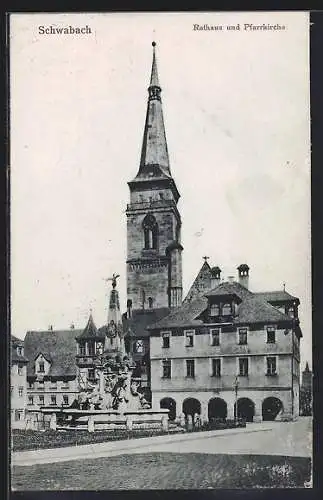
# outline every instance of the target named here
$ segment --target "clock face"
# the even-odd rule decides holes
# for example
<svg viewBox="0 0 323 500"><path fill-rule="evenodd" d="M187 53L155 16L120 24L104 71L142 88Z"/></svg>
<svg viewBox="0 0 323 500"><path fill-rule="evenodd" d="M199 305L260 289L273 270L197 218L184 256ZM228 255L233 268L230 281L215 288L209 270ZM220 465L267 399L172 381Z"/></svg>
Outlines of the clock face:
<svg viewBox="0 0 323 500"><path fill-rule="evenodd" d="M144 345L143 340L137 340L135 345L135 349L137 353L143 353L144 351Z"/></svg>

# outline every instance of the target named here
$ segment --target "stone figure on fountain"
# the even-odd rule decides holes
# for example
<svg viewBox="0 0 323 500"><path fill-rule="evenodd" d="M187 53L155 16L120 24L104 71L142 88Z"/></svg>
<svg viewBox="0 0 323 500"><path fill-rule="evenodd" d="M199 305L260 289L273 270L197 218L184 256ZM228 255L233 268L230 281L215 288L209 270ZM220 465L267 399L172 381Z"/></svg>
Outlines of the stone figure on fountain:
<svg viewBox="0 0 323 500"><path fill-rule="evenodd" d="M83 350L88 354L90 342L92 356L87 355L84 365L88 368L83 368L84 358L79 354L77 358L80 372L83 376L80 386L84 389L79 395L78 401L81 409L93 409L116 410L122 413L126 411L137 411L144 408L150 408L150 404L146 401L140 391L140 378L132 379L132 373L135 367L130 354L125 351L124 334L121 317L119 298L116 279L120 276L114 273L107 281L112 281L112 288L110 295L107 324L97 330L91 314L85 330L77 340L79 344L89 342ZM89 378L89 361L94 361L91 367L92 379Z"/></svg>

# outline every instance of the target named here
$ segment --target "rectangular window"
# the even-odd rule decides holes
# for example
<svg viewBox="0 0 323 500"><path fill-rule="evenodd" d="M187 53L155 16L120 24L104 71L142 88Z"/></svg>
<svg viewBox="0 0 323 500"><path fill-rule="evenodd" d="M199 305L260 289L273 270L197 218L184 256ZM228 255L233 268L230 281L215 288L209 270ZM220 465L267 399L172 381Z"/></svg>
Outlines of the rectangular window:
<svg viewBox="0 0 323 500"><path fill-rule="evenodd" d="M95 347L94 343L90 342L88 344L88 352L89 356L94 356L95 354Z"/></svg>
<svg viewBox="0 0 323 500"><path fill-rule="evenodd" d="M228 316L232 314L232 307L230 303L225 303L227 304L223 304L222 309L222 316Z"/></svg>
<svg viewBox="0 0 323 500"><path fill-rule="evenodd" d="M18 391L19 397L22 397L23 395L23 387L19 387Z"/></svg>
<svg viewBox="0 0 323 500"><path fill-rule="evenodd" d="M29 396L28 399L28 405L33 405L34 404L34 400L33 396Z"/></svg>
<svg viewBox="0 0 323 500"><path fill-rule="evenodd" d="M161 332L162 340L162 347L165 348L169 348L170 346L170 332Z"/></svg>
<svg viewBox="0 0 323 500"><path fill-rule="evenodd" d="M276 334L275 327L267 327L267 343L275 343L276 341Z"/></svg>
<svg viewBox="0 0 323 500"><path fill-rule="evenodd" d="M44 390L44 382L45 381L42 380L38 381L38 390Z"/></svg>
<svg viewBox="0 0 323 500"><path fill-rule="evenodd" d="M88 379L92 381L96 380L95 379L95 369L89 369L88 372Z"/></svg>
<svg viewBox="0 0 323 500"><path fill-rule="evenodd" d="M34 388L34 382L33 381L29 381L29 388L32 389Z"/></svg>
<svg viewBox="0 0 323 500"><path fill-rule="evenodd" d="M277 364L276 357L267 357L267 375L271 376L277 374Z"/></svg>
<svg viewBox="0 0 323 500"><path fill-rule="evenodd" d="M40 373L44 373L45 371L44 366L44 362L39 362L38 367L38 372Z"/></svg>
<svg viewBox="0 0 323 500"><path fill-rule="evenodd" d="M40 405L44 405L44 396L39 396L39 403Z"/></svg>
<svg viewBox="0 0 323 500"><path fill-rule="evenodd" d="M247 328L240 328L239 331L239 345L246 345L247 343Z"/></svg>
<svg viewBox="0 0 323 500"><path fill-rule="evenodd" d="M162 362L162 377L170 379L171 377L171 360L167 359L164 359Z"/></svg>
<svg viewBox="0 0 323 500"><path fill-rule="evenodd" d="M63 403L64 405L68 405L69 403L68 399L68 395L63 395Z"/></svg>
<svg viewBox="0 0 323 500"><path fill-rule="evenodd" d="M17 354L20 356L24 355L23 354L23 347L19 346L17 348Z"/></svg>
<svg viewBox="0 0 323 500"><path fill-rule="evenodd" d="M23 375L23 365L19 363L18 366L18 375Z"/></svg>
<svg viewBox="0 0 323 500"><path fill-rule="evenodd" d="M15 410L15 421L18 421L23 420L24 410Z"/></svg>
<svg viewBox="0 0 323 500"><path fill-rule="evenodd" d="M188 347L193 347L194 345L194 330L188 330L190 331L185 331L185 346Z"/></svg>
<svg viewBox="0 0 323 500"><path fill-rule="evenodd" d="M220 314L219 304L211 304L210 309L210 316L215 317L219 316Z"/></svg>
<svg viewBox="0 0 323 500"><path fill-rule="evenodd" d="M211 329L210 331L211 341L211 345L214 346L219 346L220 344L220 329Z"/></svg>
<svg viewBox="0 0 323 500"><path fill-rule="evenodd" d="M86 351L85 344L83 343L81 344L79 344L79 351L80 355L84 356L86 355Z"/></svg>
<svg viewBox="0 0 323 500"><path fill-rule="evenodd" d="M239 358L239 375L242 376L248 376L248 369L249 367L248 358Z"/></svg>
<svg viewBox="0 0 323 500"><path fill-rule="evenodd" d="M57 389L57 381L53 380L51 382L51 389Z"/></svg>
<svg viewBox="0 0 323 500"><path fill-rule="evenodd" d="M212 376L216 377L220 377L221 375L221 359L219 358L217 359L212 359Z"/></svg>
<svg viewBox="0 0 323 500"><path fill-rule="evenodd" d="M195 376L195 360L186 360L186 373L188 378L194 378Z"/></svg>
<svg viewBox="0 0 323 500"><path fill-rule="evenodd" d="M56 401L56 396L52 395L51 398L51 405L56 405L57 404Z"/></svg>
<svg viewBox="0 0 323 500"><path fill-rule="evenodd" d="M63 379L62 384L62 388L65 389L69 389L69 383L68 381L64 381ZM95 378L95 371L93 377Z"/></svg>

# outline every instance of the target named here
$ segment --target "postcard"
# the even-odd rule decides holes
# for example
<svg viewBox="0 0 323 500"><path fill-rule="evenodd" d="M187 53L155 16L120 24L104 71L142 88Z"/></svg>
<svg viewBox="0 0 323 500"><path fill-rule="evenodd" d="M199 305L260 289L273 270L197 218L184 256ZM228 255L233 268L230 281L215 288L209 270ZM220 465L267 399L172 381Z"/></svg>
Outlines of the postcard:
<svg viewBox="0 0 323 500"><path fill-rule="evenodd" d="M10 68L11 367L11 490L106 490L298 488L312 488L312 408L310 159L309 12L275 12L71 13L11 13L9 22Z"/></svg>

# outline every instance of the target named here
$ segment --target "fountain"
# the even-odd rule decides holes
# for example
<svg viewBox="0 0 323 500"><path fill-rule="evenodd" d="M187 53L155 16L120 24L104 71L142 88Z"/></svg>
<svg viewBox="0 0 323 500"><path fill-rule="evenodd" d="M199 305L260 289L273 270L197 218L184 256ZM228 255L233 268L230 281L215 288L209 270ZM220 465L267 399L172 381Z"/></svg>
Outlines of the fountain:
<svg viewBox="0 0 323 500"><path fill-rule="evenodd" d="M131 353L125 351L124 334L121 317L118 292L116 288L118 275L113 274L112 278L107 279L112 281L112 288L110 296L107 324L97 330L91 312L86 328L76 340L78 345L78 352L76 359L78 370L79 393L77 398L70 407L56 410L45 408L41 412L51 415L50 425L52 429L73 427L84 428L85 424L90 432L99 429L111 430L125 427L129 430L146 427L160 427L164 430L168 429L168 409L152 410L149 402L145 399L141 386L141 378L133 375L136 367L131 357Z"/></svg>

